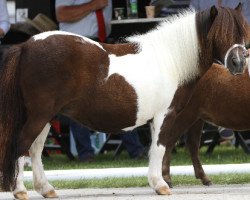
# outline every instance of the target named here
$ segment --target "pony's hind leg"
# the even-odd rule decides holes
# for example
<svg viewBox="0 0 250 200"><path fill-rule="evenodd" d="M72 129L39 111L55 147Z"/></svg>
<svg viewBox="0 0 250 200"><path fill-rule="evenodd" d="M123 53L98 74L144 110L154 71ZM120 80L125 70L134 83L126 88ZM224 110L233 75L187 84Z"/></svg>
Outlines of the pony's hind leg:
<svg viewBox="0 0 250 200"><path fill-rule="evenodd" d="M27 191L24 185L23 180L24 163L24 156L23 156L18 159L18 166L19 170L18 175L16 181L16 186L13 192L13 194L16 200L17 199L22 200L26 200L30 199L28 197Z"/></svg>
<svg viewBox="0 0 250 200"><path fill-rule="evenodd" d="M152 142L149 153L149 163L148 180L151 187L155 190L157 194L163 195L167 195L171 194L169 187L165 181L163 180L162 173L162 162L165 150L165 147L159 144L160 145L157 144L158 138L160 132L164 117L164 114L159 114L161 115L155 116L153 122L149 125L151 126Z"/></svg>
<svg viewBox="0 0 250 200"><path fill-rule="evenodd" d="M212 184L211 180L207 177L203 169L199 156L199 150L201 137L202 133L202 129L204 124L204 121L202 120L198 120L189 130L187 133L187 138L186 145L190 153L190 154L194 169L196 178L200 179L203 185L207 185L208 186Z"/></svg>
<svg viewBox="0 0 250 200"><path fill-rule="evenodd" d="M29 151L32 160L33 180L33 184L36 191L46 198L56 198L57 196L56 191L55 193L54 187L50 184L49 183L45 175L43 166L41 158L42 152L46 138L50 129L50 124L46 124L44 128L40 134L33 143Z"/></svg>

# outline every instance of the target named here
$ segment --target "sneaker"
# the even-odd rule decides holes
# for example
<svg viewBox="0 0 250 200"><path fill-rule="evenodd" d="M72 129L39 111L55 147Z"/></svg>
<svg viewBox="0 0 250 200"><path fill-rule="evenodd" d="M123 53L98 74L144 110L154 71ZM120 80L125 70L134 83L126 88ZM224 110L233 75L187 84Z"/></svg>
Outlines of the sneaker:
<svg viewBox="0 0 250 200"><path fill-rule="evenodd" d="M79 159L81 163L89 163L94 162L95 158L95 155L89 154L85 156L80 158Z"/></svg>
<svg viewBox="0 0 250 200"><path fill-rule="evenodd" d="M139 154L131 158L135 160L147 159L147 153L145 149L143 150L139 153L137 153Z"/></svg>
<svg viewBox="0 0 250 200"><path fill-rule="evenodd" d="M225 140L230 140L234 139L234 134L233 130L229 129L221 128L219 128L219 133L221 138Z"/></svg>

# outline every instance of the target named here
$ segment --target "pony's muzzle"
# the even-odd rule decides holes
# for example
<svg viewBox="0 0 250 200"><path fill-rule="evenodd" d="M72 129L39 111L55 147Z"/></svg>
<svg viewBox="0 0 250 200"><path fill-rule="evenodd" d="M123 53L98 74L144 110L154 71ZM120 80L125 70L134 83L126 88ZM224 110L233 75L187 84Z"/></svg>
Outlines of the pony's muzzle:
<svg viewBox="0 0 250 200"><path fill-rule="evenodd" d="M232 57L232 63L233 69L231 71L232 74L235 75L242 74L246 65L246 58L244 57Z"/></svg>

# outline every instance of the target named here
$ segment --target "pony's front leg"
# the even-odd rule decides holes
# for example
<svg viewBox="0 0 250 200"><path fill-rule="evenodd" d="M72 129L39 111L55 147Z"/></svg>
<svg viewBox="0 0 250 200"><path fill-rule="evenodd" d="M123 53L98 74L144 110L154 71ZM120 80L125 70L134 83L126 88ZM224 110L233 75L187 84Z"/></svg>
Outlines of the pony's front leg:
<svg viewBox="0 0 250 200"><path fill-rule="evenodd" d="M153 122L149 125L151 126L152 142L149 153L149 163L148 180L151 187L155 190L157 194L163 195L167 195L171 194L168 184L163 180L162 173L162 165L163 157L165 152L165 148L162 144L157 144L159 135L163 121L164 117L164 113L156 116L155 115Z"/></svg>
<svg viewBox="0 0 250 200"><path fill-rule="evenodd" d="M29 151L31 158L32 162L33 178L33 184L36 191L46 198L54 198L58 197L55 191L53 186L50 184L49 183L44 172L44 170L41 158L42 153L45 141L47 136L50 129L50 124L46 124L44 128L40 134L33 143Z"/></svg>
<svg viewBox="0 0 250 200"><path fill-rule="evenodd" d="M207 177L203 169L199 156L199 150L201 137L202 133L202 129L204 124L204 121L200 119L190 128L186 134L187 134L187 138L186 145L190 153L190 154L194 169L196 178L200 179L203 185L207 185L208 186L212 185L212 184L211 180Z"/></svg>
<svg viewBox="0 0 250 200"><path fill-rule="evenodd" d="M164 156L162 166L162 175L164 180L169 186L170 188L174 187L172 185L172 182L170 174L170 167L171 157L167 156L168 154L165 153ZM167 146L165 151L168 151L168 147Z"/></svg>
<svg viewBox="0 0 250 200"><path fill-rule="evenodd" d="M27 200L29 199L28 196L27 191L24 185L23 178L24 164L25 160L24 162L24 156L23 156L18 159L18 166L19 170L18 175L16 181L16 186L13 192L14 197L17 199L23 200Z"/></svg>

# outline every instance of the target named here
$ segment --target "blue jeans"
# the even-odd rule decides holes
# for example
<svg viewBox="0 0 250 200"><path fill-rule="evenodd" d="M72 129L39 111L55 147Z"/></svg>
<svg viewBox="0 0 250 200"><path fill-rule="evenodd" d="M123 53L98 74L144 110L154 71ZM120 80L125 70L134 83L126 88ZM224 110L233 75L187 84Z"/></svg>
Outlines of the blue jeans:
<svg viewBox="0 0 250 200"><path fill-rule="evenodd" d="M94 150L91 145L91 142L90 137L91 133L89 129L78 123L72 120L70 120L70 128L72 133L75 140L77 153L80 160L84 160L86 158L90 156L94 156Z"/></svg>
<svg viewBox="0 0 250 200"><path fill-rule="evenodd" d="M132 130L134 131L130 131L123 133L119 134L119 135L121 139L123 144L128 152L128 153L131 158L135 158L144 152L144 148L139 139L139 137L136 129Z"/></svg>

